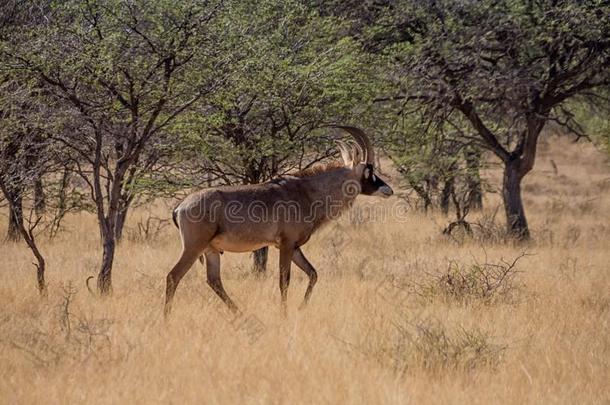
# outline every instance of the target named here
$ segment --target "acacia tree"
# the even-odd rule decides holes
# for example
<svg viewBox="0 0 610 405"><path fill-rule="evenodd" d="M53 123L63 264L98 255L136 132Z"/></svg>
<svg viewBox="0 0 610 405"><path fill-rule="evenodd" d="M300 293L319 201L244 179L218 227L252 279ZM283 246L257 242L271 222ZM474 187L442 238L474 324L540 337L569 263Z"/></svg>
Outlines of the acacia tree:
<svg viewBox="0 0 610 405"><path fill-rule="evenodd" d="M456 130L451 126L432 121L421 112L425 110L425 105L413 105L414 99L401 92L404 73L394 68L396 61L396 49L405 44L413 43L415 36L421 29L421 23L411 13L412 9L405 1L383 0L372 2L333 0L326 1L310 0L305 2L324 15L338 16L344 20L343 34L355 39L360 45L373 68L366 80L372 83L376 96L367 114L359 116L359 120L368 119L383 135L381 139L384 148L405 180L407 188L414 190L424 209L439 206L442 211L447 213L456 188L466 188L468 209L480 209L482 205L482 186L479 171L482 162L480 147L469 140L455 136Z"/></svg>
<svg viewBox="0 0 610 405"><path fill-rule="evenodd" d="M31 188L32 180L41 178L42 174L53 170L54 160L47 142L39 137L37 133L28 126L28 132L23 132L14 127L7 131L4 125L0 125L0 193L8 203L9 211L14 218L11 218L11 226L8 232L16 232L19 236L28 246L36 260L35 265L37 272L37 288L43 296L46 291L45 272L46 262L37 242L36 232L43 219L42 212L37 208L34 200L30 205L26 200L26 191ZM29 159L32 155L37 156L35 160ZM16 120L12 119L8 122L15 124Z"/></svg>
<svg viewBox="0 0 610 405"><path fill-rule="evenodd" d="M17 241L21 239L22 234L21 229L24 223L24 197L29 191L33 192L33 208L39 216L44 213L46 207L45 194L43 186L43 177L47 172L47 168L53 154L52 147L45 130L47 114L46 108L37 102L45 97L40 94L41 90L35 83L30 83L25 80L16 78L6 73L0 86L0 143L2 147L0 151L0 169L5 177L4 197L8 204L9 212L9 220L6 240ZM8 181L9 177L15 181Z"/></svg>
<svg viewBox="0 0 610 405"><path fill-rule="evenodd" d="M24 134L29 137L31 132L36 132L37 122L30 123L25 118L31 112L35 113L37 108L29 96L32 91L36 91L33 85L25 78L16 76L5 64L0 64L0 133L2 145L0 152L4 157L1 163L3 175L20 181L6 181L4 196L8 204L9 212L9 218L7 234L7 240L16 241L21 238L20 228L24 225L23 210L23 197L26 191L31 185L25 181L25 170L32 174L31 168L35 167L40 153L44 148L30 147L27 154L22 153ZM39 24L47 8L46 2L42 1L37 4L30 2L21 2L14 0L8 0L0 10L0 52L3 48L4 43L12 37L15 30L25 27L34 27ZM35 174L36 206L40 213L44 207L44 199L42 191L42 182L39 176ZM12 159L21 159L17 162L11 162ZM37 140L35 136L29 140Z"/></svg>
<svg viewBox="0 0 610 405"><path fill-rule="evenodd" d="M437 122L450 123L463 134L475 133L473 140L496 155L505 164L502 191L509 234L520 240L529 238L529 231L521 195L521 181L534 167L538 139L547 122L554 121L570 129L574 127L567 101L610 86L610 6L604 1L489 1L476 2L448 1L404 2L401 18L411 30L409 41L393 43L392 48L402 89L400 96L423 107L420 112Z"/></svg>
<svg viewBox="0 0 610 405"><path fill-rule="evenodd" d="M63 145L78 174L87 184L96 211L103 248L103 255L98 280L98 290L104 294L110 292L112 268L117 238L117 227L121 222L121 212L125 212L130 181L138 170L144 167L145 154L169 129L180 115L188 111L222 82L223 75L217 73L226 60L218 40L221 30L215 25L220 7L212 2L187 1L176 4L161 0L142 4L115 0L91 1L82 2L65 2L53 6L44 26L16 35L6 53L15 66L40 80L53 99L54 118L62 130L55 132L55 141Z"/></svg>
<svg viewBox="0 0 610 405"><path fill-rule="evenodd" d="M50 210L48 215L43 215L45 211L40 209L36 184L46 175L54 173L60 164L53 143L46 132L47 110L43 105L38 104L40 88L33 83L29 83L22 78L18 79L5 72L4 79L0 89L0 194L8 204L10 216L8 238L15 241L22 239L34 255L37 278L37 287L42 296L46 294L45 272L46 262L38 243L38 233L46 228L46 225L55 221L57 211ZM48 197L48 203L53 206L56 194L51 193ZM51 186L52 180L47 182Z"/></svg>
<svg viewBox="0 0 610 405"><path fill-rule="evenodd" d="M50 237L54 236L64 215L71 210L83 208L80 202L81 193L67 180L64 155L59 144L55 142L49 130L53 128L51 112L43 102L45 98L36 82L29 83L21 78L17 79L8 75L0 89L0 104L2 113L0 121L0 194L8 204L9 211L13 217L8 231L17 232L21 240L25 242L35 258L37 287L42 296L46 295L46 260L39 243L39 236L47 230ZM41 184L44 177L45 210L41 210L37 184Z"/></svg>

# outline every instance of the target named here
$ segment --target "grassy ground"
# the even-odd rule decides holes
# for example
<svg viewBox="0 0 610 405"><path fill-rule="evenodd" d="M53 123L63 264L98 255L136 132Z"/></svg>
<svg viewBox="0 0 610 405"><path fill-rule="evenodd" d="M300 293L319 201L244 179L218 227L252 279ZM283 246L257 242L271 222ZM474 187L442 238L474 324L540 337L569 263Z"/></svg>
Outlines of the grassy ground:
<svg viewBox="0 0 610 405"><path fill-rule="evenodd" d="M405 216L397 199L357 206L375 218L346 217L317 234L303 250L319 271L319 281L307 310L297 311L307 280L297 268L289 291L289 315L286 321L280 316L276 253L272 251L269 275L259 281L249 274L249 255L226 254L222 257L225 286L244 311L242 317L230 318L207 285L201 265L197 264L179 286L171 320L163 321L162 312L165 275L179 255L180 245L175 229L168 225L153 240L143 240L136 230L138 221L149 214L143 208L133 215L127 239L117 252L113 297L105 300L91 296L84 286L85 276L95 273L101 255L93 216L83 214L67 219L65 232L52 241L43 241L42 248L48 259L49 296L45 301L38 298L30 253L22 244L0 244L0 403L118 403L177 403L182 402L235 403L610 403L610 172L607 160L590 146L553 139L542 144L536 168L525 180L524 198L535 242L522 247L477 240L450 240L440 235L448 219L409 211ZM487 195L484 217L489 220L499 202L496 194ZM499 181L499 171L493 167L485 173L492 185ZM170 210L160 205L149 210L168 218Z"/></svg>

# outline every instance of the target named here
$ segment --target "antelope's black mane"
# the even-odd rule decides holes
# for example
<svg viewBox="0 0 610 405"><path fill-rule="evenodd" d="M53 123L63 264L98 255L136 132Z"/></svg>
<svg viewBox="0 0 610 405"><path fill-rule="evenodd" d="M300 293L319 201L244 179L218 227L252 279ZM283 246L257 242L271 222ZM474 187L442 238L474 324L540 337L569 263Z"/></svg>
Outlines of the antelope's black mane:
<svg viewBox="0 0 610 405"><path fill-rule="evenodd" d="M294 173L288 174L291 176L303 178L304 177L309 177L336 170L345 167L345 166L342 162L337 161L324 164L318 164L308 168L299 171Z"/></svg>

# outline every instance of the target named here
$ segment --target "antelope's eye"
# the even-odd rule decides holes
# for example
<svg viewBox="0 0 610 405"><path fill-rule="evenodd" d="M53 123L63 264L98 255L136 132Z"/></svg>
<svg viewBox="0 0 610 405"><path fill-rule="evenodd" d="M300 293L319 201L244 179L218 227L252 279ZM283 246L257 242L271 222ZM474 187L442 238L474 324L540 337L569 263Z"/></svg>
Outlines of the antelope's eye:
<svg viewBox="0 0 610 405"><path fill-rule="evenodd" d="M372 176L372 180L375 181L377 181L377 177L373 174Z"/></svg>

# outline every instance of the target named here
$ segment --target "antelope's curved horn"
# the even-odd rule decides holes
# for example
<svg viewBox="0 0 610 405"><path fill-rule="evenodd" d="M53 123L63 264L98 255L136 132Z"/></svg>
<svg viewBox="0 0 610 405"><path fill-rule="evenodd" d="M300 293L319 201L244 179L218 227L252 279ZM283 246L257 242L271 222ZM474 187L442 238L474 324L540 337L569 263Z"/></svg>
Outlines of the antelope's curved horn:
<svg viewBox="0 0 610 405"><path fill-rule="evenodd" d="M351 165L354 159L352 154L350 151L350 147L344 142L340 140L337 140L336 142L342 158L346 166Z"/></svg>
<svg viewBox="0 0 610 405"><path fill-rule="evenodd" d="M355 139L358 144L362 149L364 153L364 161L368 164L374 164L375 161L374 156L374 152L371 141L367 135L360 129L355 127L338 125L330 125L333 127L342 129L350 134Z"/></svg>

